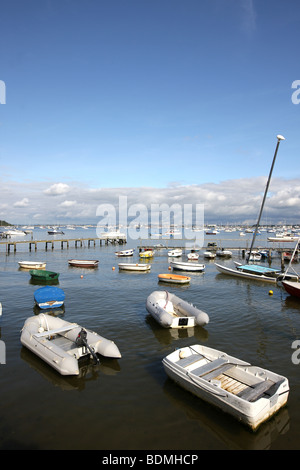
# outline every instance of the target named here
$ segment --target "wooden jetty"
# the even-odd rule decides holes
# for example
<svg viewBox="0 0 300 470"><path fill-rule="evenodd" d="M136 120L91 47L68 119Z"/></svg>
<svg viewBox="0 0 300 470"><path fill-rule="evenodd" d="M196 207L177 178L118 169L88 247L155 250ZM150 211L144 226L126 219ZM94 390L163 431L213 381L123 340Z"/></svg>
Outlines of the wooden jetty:
<svg viewBox="0 0 300 470"><path fill-rule="evenodd" d="M96 243L98 240L101 247L103 243L107 245L110 244L125 244L127 241L125 235L119 234L121 235L114 236L104 235L100 237L78 238L61 238L37 240L27 240L11 241L13 240L5 241L0 241L0 247L1 245L5 246L6 252L9 253L12 249L15 253L17 250L17 246L27 244L30 252L33 248L36 252L38 245L43 245L46 252L49 246L53 250L58 243L62 250L65 246L68 249L71 243L74 243L75 248L80 247L84 245L91 246L91 245L96 246Z"/></svg>

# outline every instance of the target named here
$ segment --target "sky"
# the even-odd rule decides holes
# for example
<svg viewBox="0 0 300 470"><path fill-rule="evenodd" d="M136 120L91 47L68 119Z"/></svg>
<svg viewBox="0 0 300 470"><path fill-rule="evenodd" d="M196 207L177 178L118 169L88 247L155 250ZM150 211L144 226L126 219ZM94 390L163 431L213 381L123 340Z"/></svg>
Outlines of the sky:
<svg viewBox="0 0 300 470"><path fill-rule="evenodd" d="M0 24L0 219L16 224L98 223L100 206L111 205L118 209L120 198L127 197L127 206L159 204L204 205L204 221L220 223L250 223L256 221L279 134L285 137L279 147L264 212L263 223L300 223L300 168L298 161L300 150L299 128L300 120L299 20L300 2L294 0L109 0L1 0Z"/></svg>

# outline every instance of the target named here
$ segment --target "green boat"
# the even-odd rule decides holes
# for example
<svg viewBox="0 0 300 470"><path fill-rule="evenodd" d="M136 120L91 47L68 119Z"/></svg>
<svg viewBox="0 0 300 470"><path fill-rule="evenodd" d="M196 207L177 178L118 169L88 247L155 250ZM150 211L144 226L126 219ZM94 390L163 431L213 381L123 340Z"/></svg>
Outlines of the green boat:
<svg viewBox="0 0 300 470"><path fill-rule="evenodd" d="M34 280L38 281L49 282L58 281L59 273L54 272L46 270L30 270L31 279Z"/></svg>

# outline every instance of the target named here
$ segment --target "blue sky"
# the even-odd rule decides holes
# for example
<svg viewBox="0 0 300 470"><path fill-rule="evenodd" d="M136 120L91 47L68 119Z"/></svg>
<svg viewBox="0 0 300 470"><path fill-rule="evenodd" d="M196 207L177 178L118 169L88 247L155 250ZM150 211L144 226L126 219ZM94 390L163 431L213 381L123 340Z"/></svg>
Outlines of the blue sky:
<svg viewBox="0 0 300 470"><path fill-rule="evenodd" d="M286 140L281 143L273 175L274 181L269 197L274 196L272 215L276 216L276 204L279 219L293 217L297 223L300 213L299 127L300 105L292 103L292 83L300 78L298 54L300 5L298 0L281 1L275 0L110 0L6 0L1 3L0 28L0 78L6 85L5 104L0 104L0 218L21 223L39 223L48 218L70 221L95 217L96 204L116 200L117 194L128 194L130 201L151 202L151 196L170 203L177 198L206 204L208 192L216 204L206 207L214 217L224 217L224 210L243 220L246 204L239 211L237 206L243 190L242 182L247 180L245 195L254 203L248 210L254 218L258 210L258 197L263 190L275 149L277 133L284 135ZM220 200L225 200L225 206L219 214Z"/></svg>

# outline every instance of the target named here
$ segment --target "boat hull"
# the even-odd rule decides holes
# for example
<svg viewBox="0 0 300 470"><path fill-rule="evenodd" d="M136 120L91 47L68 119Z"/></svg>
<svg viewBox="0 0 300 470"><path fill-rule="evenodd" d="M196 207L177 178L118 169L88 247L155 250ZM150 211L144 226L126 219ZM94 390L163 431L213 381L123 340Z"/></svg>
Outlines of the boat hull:
<svg viewBox="0 0 300 470"><path fill-rule="evenodd" d="M186 284L190 282L191 278L187 276L184 276L172 274L159 274L158 276L158 280L162 282L171 283L182 284Z"/></svg>
<svg viewBox="0 0 300 470"><path fill-rule="evenodd" d="M191 262L183 262L177 261L173 261L171 262L170 263L171 267L176 270L186 271L197 272L203 272L205 269L205 265L203 264Z"/></svg>
<svg viewBox="0 0 300 470"><path fill-rule="evenodd" d="M50 315L42 314L29 318L25 321L20 338L21 344L27 348L62 375L79 375L79 367L78 360L84 356L89 356L89 352L85 346L76 346L76 339L81 331L82 327L75 323L71 323ZM87 334L87 343L95 353L106 357L117 358L121 357L120 351L114 342L103 337L92 331L86 330Z"/></svg>
<svg viewBox="0 0 300 470"><path fill-rule="evenodd" d="M35 291L34 295L34 299L37 306L42 309L54 308L61 307L64 303L65 298L65 294L63 290L56 287L46 286L40 288Z"/></svg>
<svg viewBox="0 0 300 470"><path fill-rule="evenodd" d="M163 359L163 366L168 377L186 390L192 393L201 399L229 414L249 427L254 431L287 403L289 392L289 384L287 379L280 375L250 364L223 352L199 345L194 345L189 347L178 349Z"/></svg>
<svg viewBox="0 0 300 470"><path fill-rule="evenodd" d="M119 270L129 271L133 271L137 272L142 271L150 271L151 267L151 265L150 264L136 263L120 263L118 264Z"/></svg>
<svg viewBox="0 0 300 470"><path fill-rule="evenodd" d="M46 263L44 262L25 261L21 261L19 262L18 263L20 268L29 269L45 269L46 267Z"/></svg>
<svg viewBox="0 0 300 470"><path fill-rule="evenodd" d="M84 260L70 259L69 261L68 259L68 264L73 267L94 268L98 267L99 261L97 260Z"/></svg>
<svg viewBox="0 0 300 470"><path fill-rule="evenodd" d="M46 282L57 282L59 277L59 273L54 272L50 271L42 270L30 270L29 272L31 276L32 280Z"/></svg>
<svg viewBox="0 0 300 470"><path fill-rule="evenodd" d="M236 269L229 268L218 264L214 263L218 271L223 274L227 274L244 279L255 280L271 283L276 283L278 278L274 277L267 277L269 276L259 275L253 274Z"/></svg>
<svg viewBox="0 0 300 470"><path fill-rule="evenodd" d="M175 295L165 291L153 291L148 297L146 303L146 309L155 320L164 328L186 328L206 325L209 321L208 315L204 312L198 309L191 304L181 299Z"/></svg>
<svg viewBox="0 0 300 470"><path fill-rule="evenodd" d="M282 281L282 284L287 293L295 297L296 297L300 298L300 284L299 282L287 281Z"/></svg>

